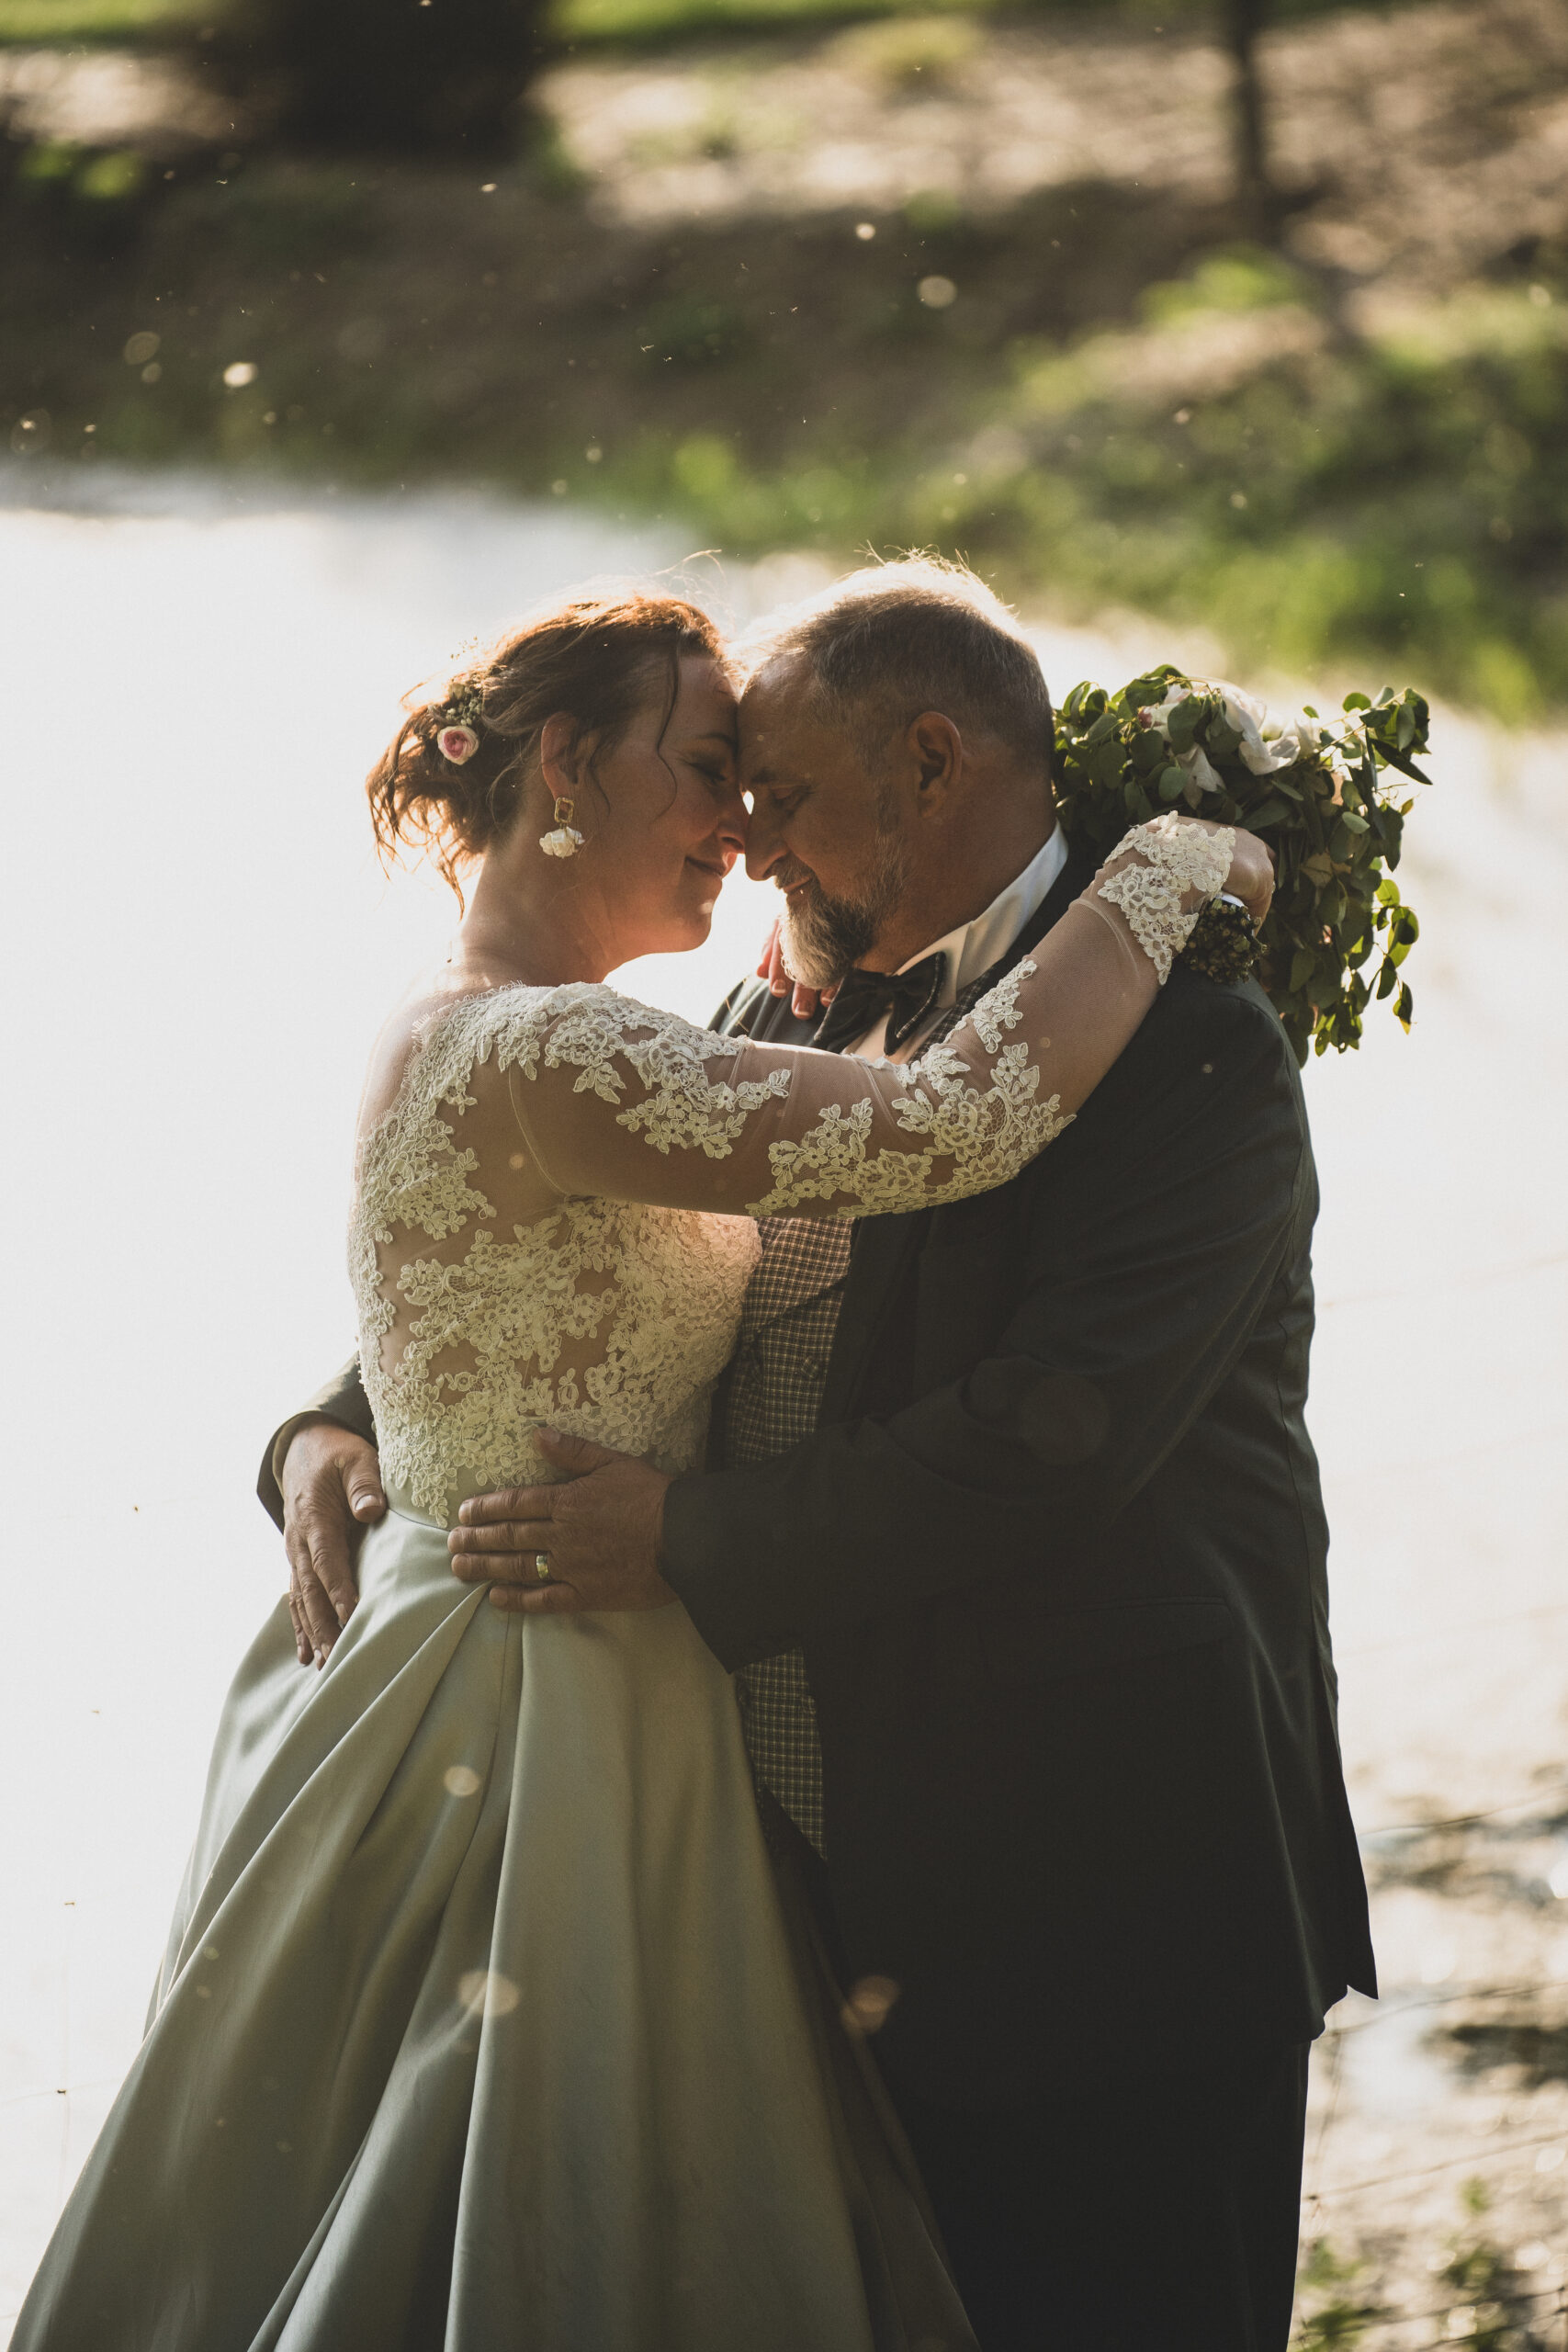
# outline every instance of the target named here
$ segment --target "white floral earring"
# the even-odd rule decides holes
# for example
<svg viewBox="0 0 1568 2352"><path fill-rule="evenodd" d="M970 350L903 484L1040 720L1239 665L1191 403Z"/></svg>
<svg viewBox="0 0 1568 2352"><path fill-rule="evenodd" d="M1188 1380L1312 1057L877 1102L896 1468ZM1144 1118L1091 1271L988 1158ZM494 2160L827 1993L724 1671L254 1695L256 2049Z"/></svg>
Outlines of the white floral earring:
<svg viewBox="0 0 1568 2352"><path fill-rule="evenodd" d="M584 843L584 837L570 822L575 804L571 797L557 794L554 800L555 829L539 837L539 845L546 854L558 858L571 857Z"/></svg>

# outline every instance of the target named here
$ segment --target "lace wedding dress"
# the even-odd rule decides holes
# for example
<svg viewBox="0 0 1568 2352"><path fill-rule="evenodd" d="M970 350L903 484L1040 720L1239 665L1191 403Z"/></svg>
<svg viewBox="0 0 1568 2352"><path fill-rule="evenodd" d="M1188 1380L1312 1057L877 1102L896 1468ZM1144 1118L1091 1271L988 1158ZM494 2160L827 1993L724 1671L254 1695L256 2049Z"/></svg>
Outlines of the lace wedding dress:
<svg viewBox="0 0 1568 2352"><path fill-rule="evenodd" d="M1004 1182L1052 1138L1134 1030L1151 992L1116 916L1019 967L944 1045L903 1069L718 1038L593 985L452 998L424 1023L389 1108L362 1136L350 1261L390 1512L363 1545L360 1602L321 1675L299 1668L286 1604L270 1617L231 1690L148 2033L20 2315L13 2352L959 2352L974 2344L927 2227L919 2192L785 1911L762 1841L732 1685L682 1611L534 1618L502 1614L451 1574L444 1533L465 1494L550 1476L534 1442L543 1421L686 1470L700 1457L711 1386L732 1350L761 1215L908 1211ZM1168 966L1174 909L1223 882L1229 844L1184 828L1140 873L1127 922Z"/></svg>

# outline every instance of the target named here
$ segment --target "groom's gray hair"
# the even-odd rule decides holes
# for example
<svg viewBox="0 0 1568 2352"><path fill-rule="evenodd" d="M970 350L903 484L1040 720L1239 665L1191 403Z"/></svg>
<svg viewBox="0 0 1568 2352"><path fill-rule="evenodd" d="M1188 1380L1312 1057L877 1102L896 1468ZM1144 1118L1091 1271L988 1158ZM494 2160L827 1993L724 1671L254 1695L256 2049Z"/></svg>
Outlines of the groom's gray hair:
<svg viewBox="0 0 1568 2352"><path fill-rule="evenodd" d="M869 765L878 765L889 743L923 710L941 710L964 733L995 735L1023 763L1050 777L1055 718L1038 658L1011 610L966 567L932 557L913 558L856 571L817 595L762 620L741 639L736 651L748 678L781 658L804 662L813 715L848 733Z"/></svg>

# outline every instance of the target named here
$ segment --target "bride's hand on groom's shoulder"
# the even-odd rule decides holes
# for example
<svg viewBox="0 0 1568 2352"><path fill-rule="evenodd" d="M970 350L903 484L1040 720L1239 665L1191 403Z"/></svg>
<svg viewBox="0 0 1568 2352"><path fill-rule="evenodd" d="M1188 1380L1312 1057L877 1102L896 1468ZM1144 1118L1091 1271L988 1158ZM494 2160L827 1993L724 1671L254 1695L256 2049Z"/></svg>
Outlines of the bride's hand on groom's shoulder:
<svg viewBox="0 0 1568 2352"><path fill-rule="evenodd" d="M566 1476L564 1482L497 1491L465 1501L448 1540L454 1574L467 1581L491 1584L490 1602L502 1611L532 1614L648 1611L669 1605L677 1598L659 1571L663 1498L671 1480L639 1458L548 1429L539 1431L540 1450Z"/></svg>
<svg viewBox="0 0 1568 2352"><path fill-rule="evenodd" d="M1269 911L1275 887L1276 875L1273 853L1258 836L1244 829L1236 829L1226 888L1245 904L1255 927L1260 926Z"/></svg>
<svg viewBox="0 0 1568 2352"><path fill-rule="evenodd" d="M304 1422L292 1435L278 1473L284 1509L284 1537L290 1575L288 1598L300 1664L321 1667L358 1601L355 1563L366 1528L387 1510L377 1451L364 1438L334 1422L323 1419Z"/></svg>
<svg viewBox="0 0 1568 2352"><path fill-rule="evenodd" d="M800 1020L813 1018L837 991L830 989L823 993L792 978L784 963L782 947L782 926L776 920L765 941L755 976L768 981L772 995L779 999L793 992L791 1011Z"/></svg>

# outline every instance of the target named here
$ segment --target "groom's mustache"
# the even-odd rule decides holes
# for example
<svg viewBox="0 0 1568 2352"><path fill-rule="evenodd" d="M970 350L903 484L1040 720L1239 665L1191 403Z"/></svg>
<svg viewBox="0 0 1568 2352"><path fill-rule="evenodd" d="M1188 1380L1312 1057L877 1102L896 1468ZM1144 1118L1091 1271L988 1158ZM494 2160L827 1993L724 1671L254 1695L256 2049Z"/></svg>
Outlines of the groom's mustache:
<svg viewBox="0 0 1568 2352"><path fill-rule="evenodd" d="M781 892L787 893L803 886L810 886L818 894L821 894L821 885L813 872L794 859L785 857L773 870L771 879Z"/></svg>
<svg viewBox="0 0 1568 2352"><path fill-rule="evenodd" d="M883 839L863 891L852 899L830 894L812 870L792 857L782 860L771 877L787 898L781 923L781 948L785 967L794 978L819 990L835 987L848 970L869 952L904 883L906 868L901 845L893 838Z"/></svg>

